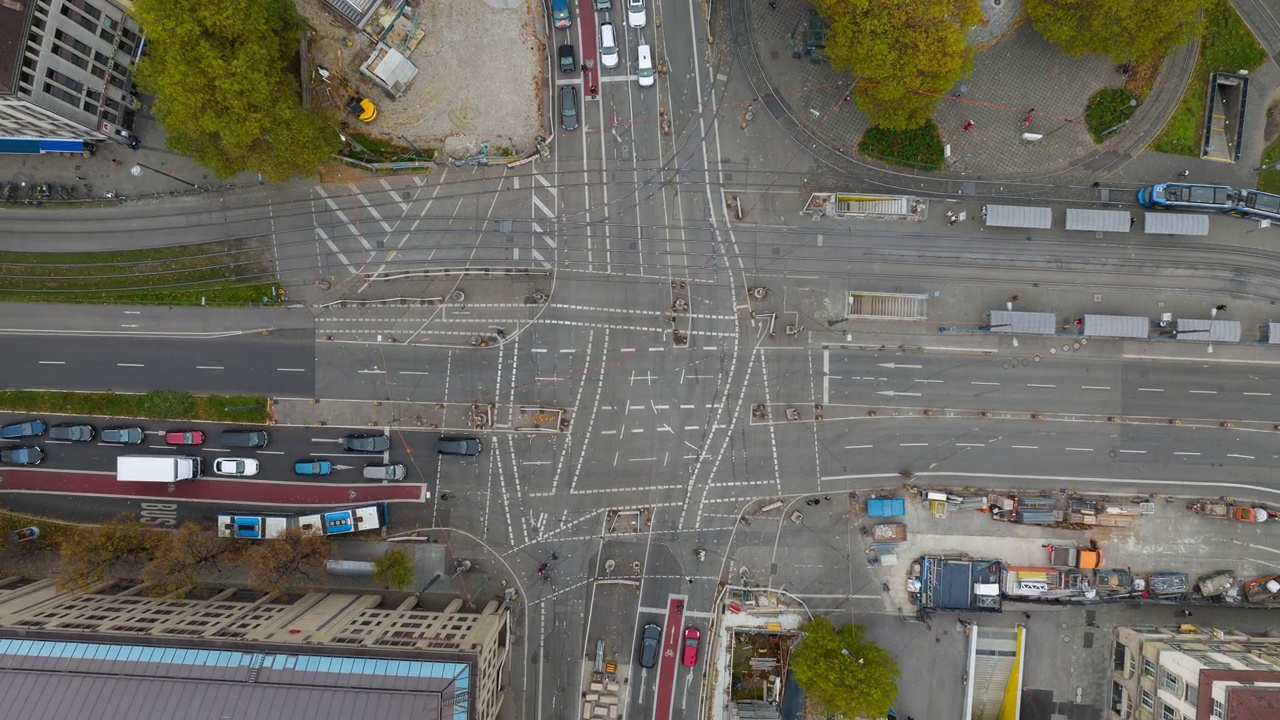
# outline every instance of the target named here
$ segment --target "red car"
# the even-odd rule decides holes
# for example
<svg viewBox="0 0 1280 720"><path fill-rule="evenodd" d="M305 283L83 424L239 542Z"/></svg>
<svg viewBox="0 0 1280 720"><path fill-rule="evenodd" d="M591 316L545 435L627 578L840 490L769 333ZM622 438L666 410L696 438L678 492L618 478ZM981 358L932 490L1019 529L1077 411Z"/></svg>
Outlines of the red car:
<svg viewBox="0 0 1280 720"><path fill-rule="evenodd" d="M683 666L692 667L697 665L699 644L701 633L697 628L690 626L685 629L683 636L683 648L681 658Z"/></svg>
<svg viewBox="0 0 1280 720"><path fill-rule="evenodd" d="M169 430L165 432L165 443L172 445L202 445L205 440L205 435L203 431L197 430Z"/></svg>

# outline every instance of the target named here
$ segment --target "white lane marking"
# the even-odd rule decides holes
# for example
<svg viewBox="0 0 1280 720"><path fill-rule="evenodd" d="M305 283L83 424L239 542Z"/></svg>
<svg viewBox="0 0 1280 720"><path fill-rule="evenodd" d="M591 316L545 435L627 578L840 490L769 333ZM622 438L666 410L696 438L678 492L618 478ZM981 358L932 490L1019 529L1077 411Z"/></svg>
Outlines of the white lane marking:
<svg viewBox="0 0 1280 720"><path fill-rule="evenodd" d="M145 367L145 364L127 363L117 363L117 367Z"/></svg>
<svg viewBox="0 0 1280 720"><path fill-rule="evenodd" d="M1092 452L1095 451L1091 448L1070 447L1066 447L1065 450L1070 451L1075 451Z"/></svg>
<svg viewBox="0 0 1280 720"><path fill-rule="evenodd" d="M1039 449L1038 446L1014 445L1010 446L1015 449Z"/></svg>
<svg viewBox="0 0 1280 720"><path fill-rule="evenodd" d="M304 372L305 370L301 368L277 368L277 371L284 372Z"/></svg>
<svg viewBox="0 0 1280 720"><path fill-rule="evenodd" d="M123 314L132 315L140 315L142 311L123 311Z"/></svg>
<svg viewBox="0 0 1280 720"><path fill-rule="evenodd" d="M426 371L398 371L398 374L409 375L427 375L430 373Z"/></svg>
<svg viewBox="0 0 1280 720"><path fill-rule="evenodd" d="M1172 454L1176 455L1191 456L1198 456L1202 454L1198 452L1180 452L1176 451Z"/></svg>
<svg viewBox="0 0 1280 720"><path fill-rule="evenodd" d="M1217 391L1209 390L1189 390L1188 392L1192 394L1217 394Z"/></svg>
<svg viewBox="0 0 1280 720"><path fill-rule="evenodd" d="M1147 392L1164 392L1164 389L1158 388L1138 388L1138 391Z"/></svg>
<svg viewBox="0 0 1280 720"><path fill-rule="evenodd" d="M1134 454L1145 454L1148 452L1144 450L1128 450L1122 449L1118 451L1121 453Z"/></svg>
<svg viewBox="0 0 1280 720"><path fill-rule="evenodd" d="M548 351L544 348L533 348L530 352L537 353L545 353Z"/></svg>
<svg viewBox="0 0 1280 720"><path fill-rule="evenodd" d="M226 369L222 366L196 366L196 369L209 370L221 370Z"/></svg>
<svg viewBox="0 0 1280 720"><path fill-rule="evenodd" d="M65 361L38 361L39 364L46 365L66 365Z"/></svg>
<svg viewBox="0 0 1280 720"><path fill-rule="evenodd" d="M931 379L915 379L914 382L923 383L935 383L940 384L945 382L943 380Z"/></svg>
<svg viewBox="0 0 1280 720"><path fill-rule="evenodd" d="M918 447L922 446L926 447L930 444L926 443L901 443L899 447Z"/></svg>
<svg viewBox="0 0 1280 720"><path fill-rule="evenodd" d="M994 386L998 386L1001 384L997 382L970 381L970 384L975 385Z"/></svg>
<svg viewBox="0 0 1280 720"><path fill-rule="evenodd" d="M1242 459L1247 459L1252 460L1256 458L1253 456L1238 454L1228 454L1227 457L1237 458Z"/></svg>
<svg viewBox="0 0 1280 720"><path fill-rule="evenodd" d="M385 374L386 370L379 370L375 369L373 370L359 370L358 373L361 374Z"/></svg>
<svg viewBox="0 0 1280 720"><path fill-rule="evenodd" d="M135 324L122 324L121 327L126 328L136 328L140 326L136 324Z"/></svg>
<svg viewBox="0 0 1280 720"><path fill-rule="evenodd" d="M576 348L563 348L558 352L563 353L572 353L576 352Z"/></svg>
<svg viewBox="0 0 1280 720"><path fill-rule="evenodd" d="M1244 392L1243 395L1250 396L1259 396L1268 397L1272 395L1272 393L1256 392Z"/></svg>
<svg viewBox="0 0 1280 720"><path fill-rule="evenodd" d="M986 443L960 443L958 442L954 444L959 447L986 447Z"/></svg>
<svg viewBox="0 0 1280 720"><path fill-rule="evenodd" d="M1029 383L1026 387L1045 388L1056 388L1056 385L1050 384L1033 384Z"/></svg>
<svg viewBox="0 0 1280 720"><path fill-rule="evenodd" d="M1108 386L1081 386L1081 389L1086 390L1104 390L1108 391L1112 388Z"/></svg>
<svg viewBox="0 0 1280 720"><path fill-rule="evenodd" d="M874 445L856 445L852 446L844 446L845 449L865 449L872 448Z"/></svg>

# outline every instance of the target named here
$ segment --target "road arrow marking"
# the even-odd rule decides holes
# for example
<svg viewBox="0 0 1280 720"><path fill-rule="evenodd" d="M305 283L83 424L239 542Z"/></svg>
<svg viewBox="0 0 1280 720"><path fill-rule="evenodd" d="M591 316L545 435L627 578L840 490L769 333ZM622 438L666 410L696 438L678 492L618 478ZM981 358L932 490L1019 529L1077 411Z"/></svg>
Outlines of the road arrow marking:
<svg viewBox="0 0 1280 720"><path fill-rule="evenodd" d="M885 395L890 397L899 396L904 396L917 397L921 396L921 393L903 392L889 390L887 391L877 391L877 394Z"/></svg>
<svg viewBox="0 0 1280 720"><path fill-rule="evenodd" d="M891 362L889 363L880 363L876 366L892 369L902 368L907 369L922 369L922 365L896 364Z"/></svg>

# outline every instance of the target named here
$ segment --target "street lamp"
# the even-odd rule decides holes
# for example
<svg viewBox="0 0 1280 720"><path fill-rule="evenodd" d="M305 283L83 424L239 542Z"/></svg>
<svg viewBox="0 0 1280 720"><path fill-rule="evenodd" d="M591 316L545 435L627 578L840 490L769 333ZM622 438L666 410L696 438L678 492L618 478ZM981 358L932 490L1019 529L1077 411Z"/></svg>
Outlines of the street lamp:
<svg viewBox="0 0 1280 720"><path fill-rule="evenodd" d="M850 653L846 648L841 648L841 652L844 656L852 658L853 657ZM864 664L864 659L860 657L855 659L859 665Z"/></svg>

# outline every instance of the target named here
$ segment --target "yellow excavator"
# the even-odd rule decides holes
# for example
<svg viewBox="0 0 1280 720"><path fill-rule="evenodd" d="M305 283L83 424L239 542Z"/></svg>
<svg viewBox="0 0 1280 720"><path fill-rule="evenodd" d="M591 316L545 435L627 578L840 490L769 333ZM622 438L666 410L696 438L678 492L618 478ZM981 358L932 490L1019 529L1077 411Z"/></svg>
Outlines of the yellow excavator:
<svg viewBox="0 0 1280 720"><path fill-rule="evenodd" d="M378 111L376 105L368 98L361 95L341 75L322 66L317 66L317 72L326 83L335 84L345 92L348 98L344 106L350 113L354 115L363 123L370 123L378 117Z"/></svg>

